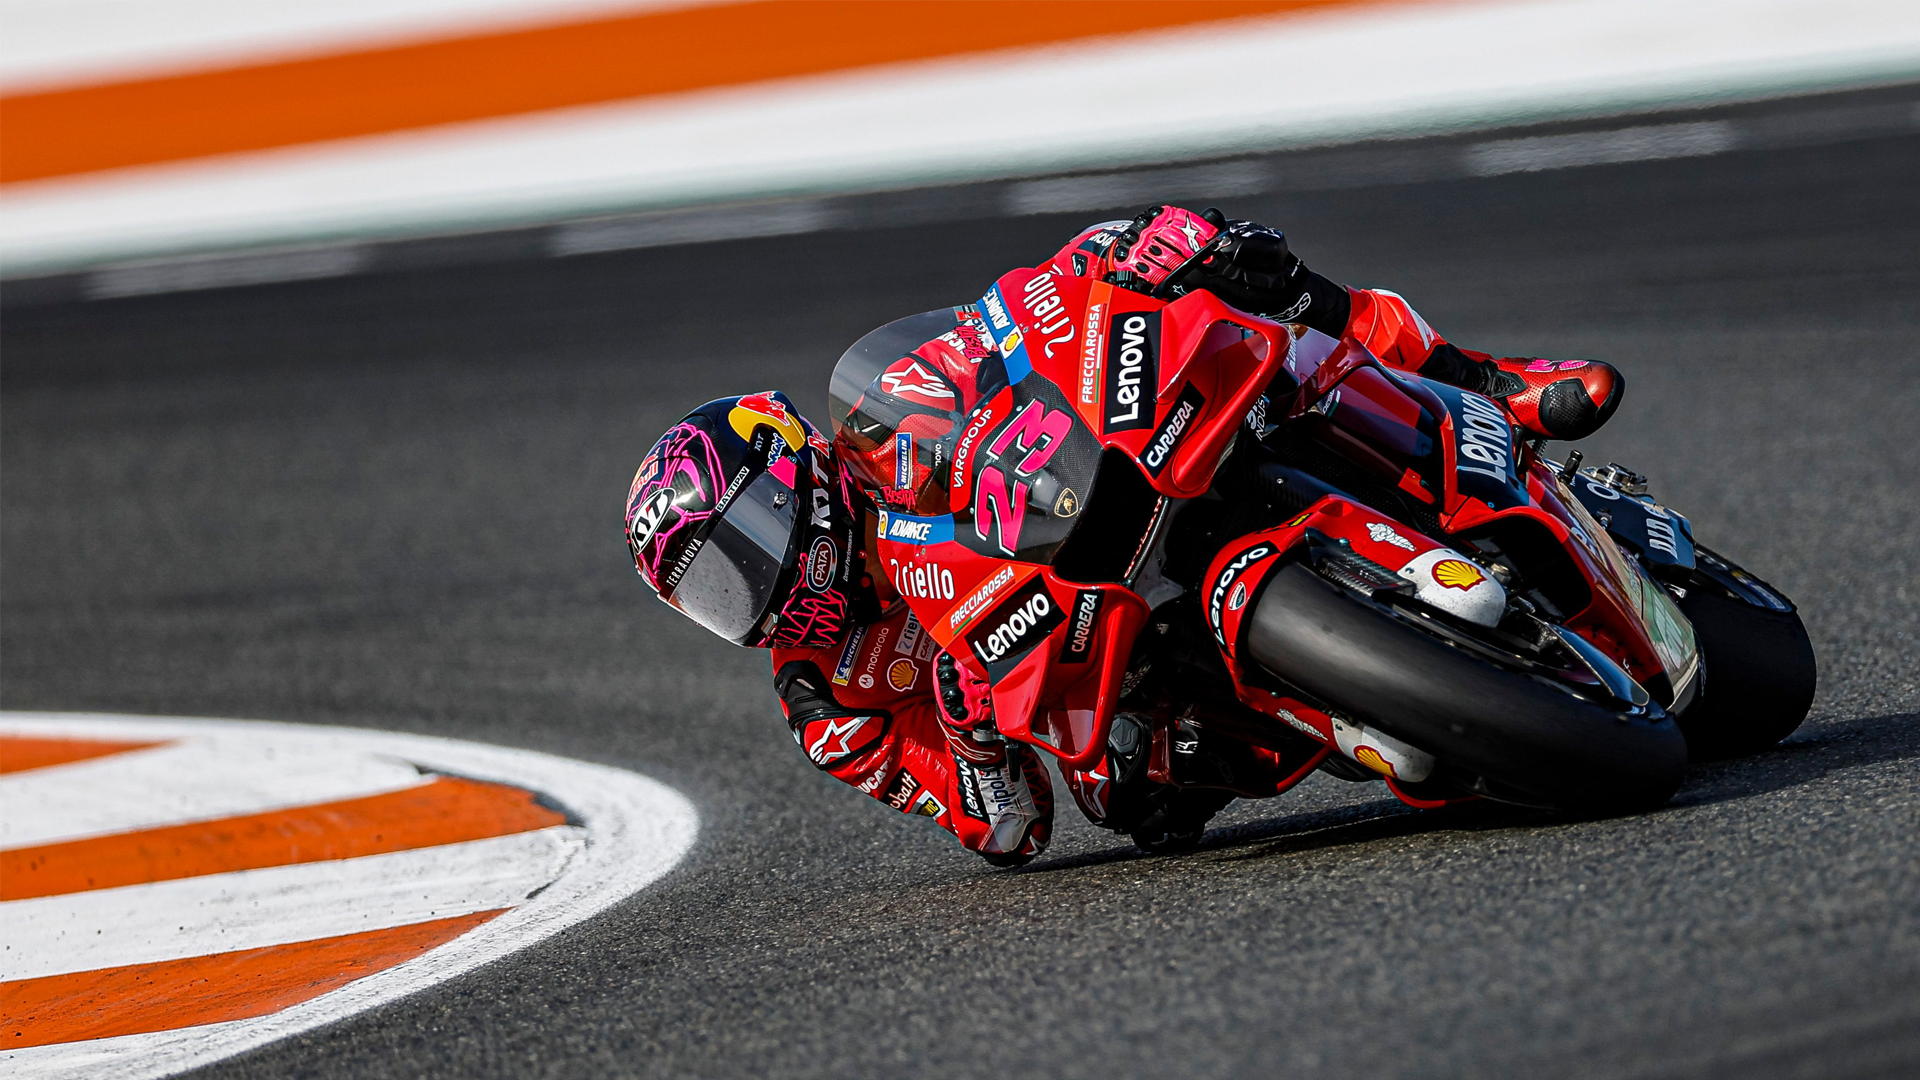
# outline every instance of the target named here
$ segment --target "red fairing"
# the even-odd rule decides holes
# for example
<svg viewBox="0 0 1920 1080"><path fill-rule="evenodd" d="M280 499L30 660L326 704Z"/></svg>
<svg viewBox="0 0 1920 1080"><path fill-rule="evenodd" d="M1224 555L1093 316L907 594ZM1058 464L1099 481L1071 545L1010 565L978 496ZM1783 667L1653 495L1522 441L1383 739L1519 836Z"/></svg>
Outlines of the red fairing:
<svg viewBox="0 0 1920 1080"><path fill-rule="evenodd" d="M970 850L986 852L997 848L991 823L980 810L997 788L993 769L957 761L934 702L934 663L939 647L904 604L896 604L879 621L855 630L842 645L819 649L772 649L772 664L775 672L795 661L812 661L828 679L831 697L851 715L814 720L799 727L795 737L803 752L822 770L902 813L930 817ZM1049 775L1030 753L1017 763L1041 820L1050 821L1052 804ZM1044 827L1025 841L1036 851L1046 843Z"/></svg>

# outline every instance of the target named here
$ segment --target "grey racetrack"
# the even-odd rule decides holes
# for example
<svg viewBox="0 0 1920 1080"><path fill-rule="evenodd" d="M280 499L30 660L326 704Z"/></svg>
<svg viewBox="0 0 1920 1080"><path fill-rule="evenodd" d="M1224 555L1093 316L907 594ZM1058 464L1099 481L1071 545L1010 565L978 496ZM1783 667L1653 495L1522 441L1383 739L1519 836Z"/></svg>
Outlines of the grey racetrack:
<svg viewBox="0 0 1920 1080"><path fill-rule="evenodd" d="M213 1067L209 1075L275 1077L873 1076L1859 1077L1920 1075L1920 134L1825 145L1222 201L1230 212L1279 224L1317 271L1402 292L1452 341L1505 354L1607 357L1628 373L1625 407L1585 454L1640 469L1700 535L1797 598L1819 654L1822 684L1811 718L1788 744L1755 758L1695 768L1669 808L1636 817L1575 822L1502 809L1408 812L1380 787L1317 776L1290 796L1232 807L1196 854L1150 859L1064 810L1055 848L1024 872L994 872L939 833L815 772L784 732L763 655L724 645L653 600L627 562L619 513L633 468L651 440L693 403L778 386L819 410L827 373L843 346L883 320L976 296L1004 268L1040 260L1093 213L817 234L7 310L0 356L0 706L361 724L529 747L637 769L687 793L704 821L699 844L679 870L610 912L490 967L365 1015Z"/></svg>

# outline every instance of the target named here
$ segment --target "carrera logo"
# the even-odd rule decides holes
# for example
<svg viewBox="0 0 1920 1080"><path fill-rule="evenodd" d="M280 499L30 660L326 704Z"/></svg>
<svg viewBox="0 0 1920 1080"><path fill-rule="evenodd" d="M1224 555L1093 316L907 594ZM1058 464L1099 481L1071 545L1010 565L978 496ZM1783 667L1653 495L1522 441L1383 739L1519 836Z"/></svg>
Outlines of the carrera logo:
<svg viewBox="0 0 1920 1080"><path fill-rule="evenodd" d="M896 361L879 376L882 389L892 395L915 404L946 410L953 409L958 398L950 384L916 357L909 356Z"/></svg>
<svg viewBox="0 0 1920 1080"><path fill-rule="evenodd" d="M1511 429L1503 412L1488 399L1472 393L1461 393L1462 409L1456 431L1457 471L1485 475L1507 483L1511 475Z"/></svg>
<svg viewBox="0 0 1920 1080"><path fill-rule="evenodd" d="M1238 580L1248 567L1275 554L1277 550L1270 544L1260 543L1246 550L1229 562L1216 580L1210 594L1208 605L1208 620L1217 642L1224 648L1229 647L1223 628L1223 611L1230 591L1238 592L1241 605L1245 604L1244 585Z"/></svg>
<svg viewBox="0 0 1920 1080"><path fill-rule="evenodd" d="M1097 619L1105 594L1098 590L1082 590L1077 593L1073 604L1071 628L1066 643L1061 652L1059 661L1064 664L1084 663L1089 658L1097 629Z"/></svg>
<svg viewBox="0 0 1920 1080"><path fill-rule="evenodd" d="M1056 347L1071 344L1077 333L1071 314L1065 307L1058 293L1055 276L1048 273L1041 273L1027 283L1022 289L1022 302L1028 313L1036 334L1040 335L1045 356L1052 359Z"/></svg>
<svg viewBox="0 0 1920 1080"><path fill-rule="evenodd" d="M1204 405L1204 396L1189 382L1181 391L1167 417L1150 441L1141 460L1149 476L1158 477L1172 457Z"/></svg>
<svg viewBox="0 0 1920 1080"><path fill-rule="evenodd" d="M1159 312L1125 312L1115 316L1108 335L1105 391L1104 434L1144 429L1152 423L1158 381L1157 359L1160 330Z"/></svg>
<svg viewBox="0 0 1920 1080"><path fill-rule="evenodd" d="M984 618L966 640L975 655L987 668L991 677L997 679L1015 664L1054 629L1065 621L1065 617L1045 587L1044 581L1037 576L1025 586L1017 590Z"/></svg>
<svg viewBox="0 0 1920 1080"><path fill-rule="evenodd" d="M806 571L806 579L809 588L816 592L824 592L831 586L838 564L838 549L830 538L823 536L816 541L811 550Z"/></svg>

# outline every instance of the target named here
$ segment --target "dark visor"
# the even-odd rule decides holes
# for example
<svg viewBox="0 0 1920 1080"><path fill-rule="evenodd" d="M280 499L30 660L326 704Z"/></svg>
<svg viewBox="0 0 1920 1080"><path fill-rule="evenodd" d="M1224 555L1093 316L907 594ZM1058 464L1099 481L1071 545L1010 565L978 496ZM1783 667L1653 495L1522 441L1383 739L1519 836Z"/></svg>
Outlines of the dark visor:
<svg viewBox="0 0 1920 1080"><path fill-rule="evenodd" d="M776 600L778 588L791 559L799 499L794 491L770 472L763 472L729 504L667 599L670 604L716 634L737 643L748 637Z"/></svg>

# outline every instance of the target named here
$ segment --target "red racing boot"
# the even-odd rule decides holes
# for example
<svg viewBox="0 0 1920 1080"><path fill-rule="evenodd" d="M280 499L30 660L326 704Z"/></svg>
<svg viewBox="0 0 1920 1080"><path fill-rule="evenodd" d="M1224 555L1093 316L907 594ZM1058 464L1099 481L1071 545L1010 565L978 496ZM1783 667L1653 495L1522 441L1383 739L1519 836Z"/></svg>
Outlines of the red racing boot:
<svg viewBox="0 0 1920 1080"><path fill-rule="evenodd" d="M1491 359L1483 362L1484 393L1502 402L1515 421L1536 436L1566 441L1582 439L1598 430L1616 411L1624 391L1624 378L1615 367L1602 361L1513 358Z"/></svg>

